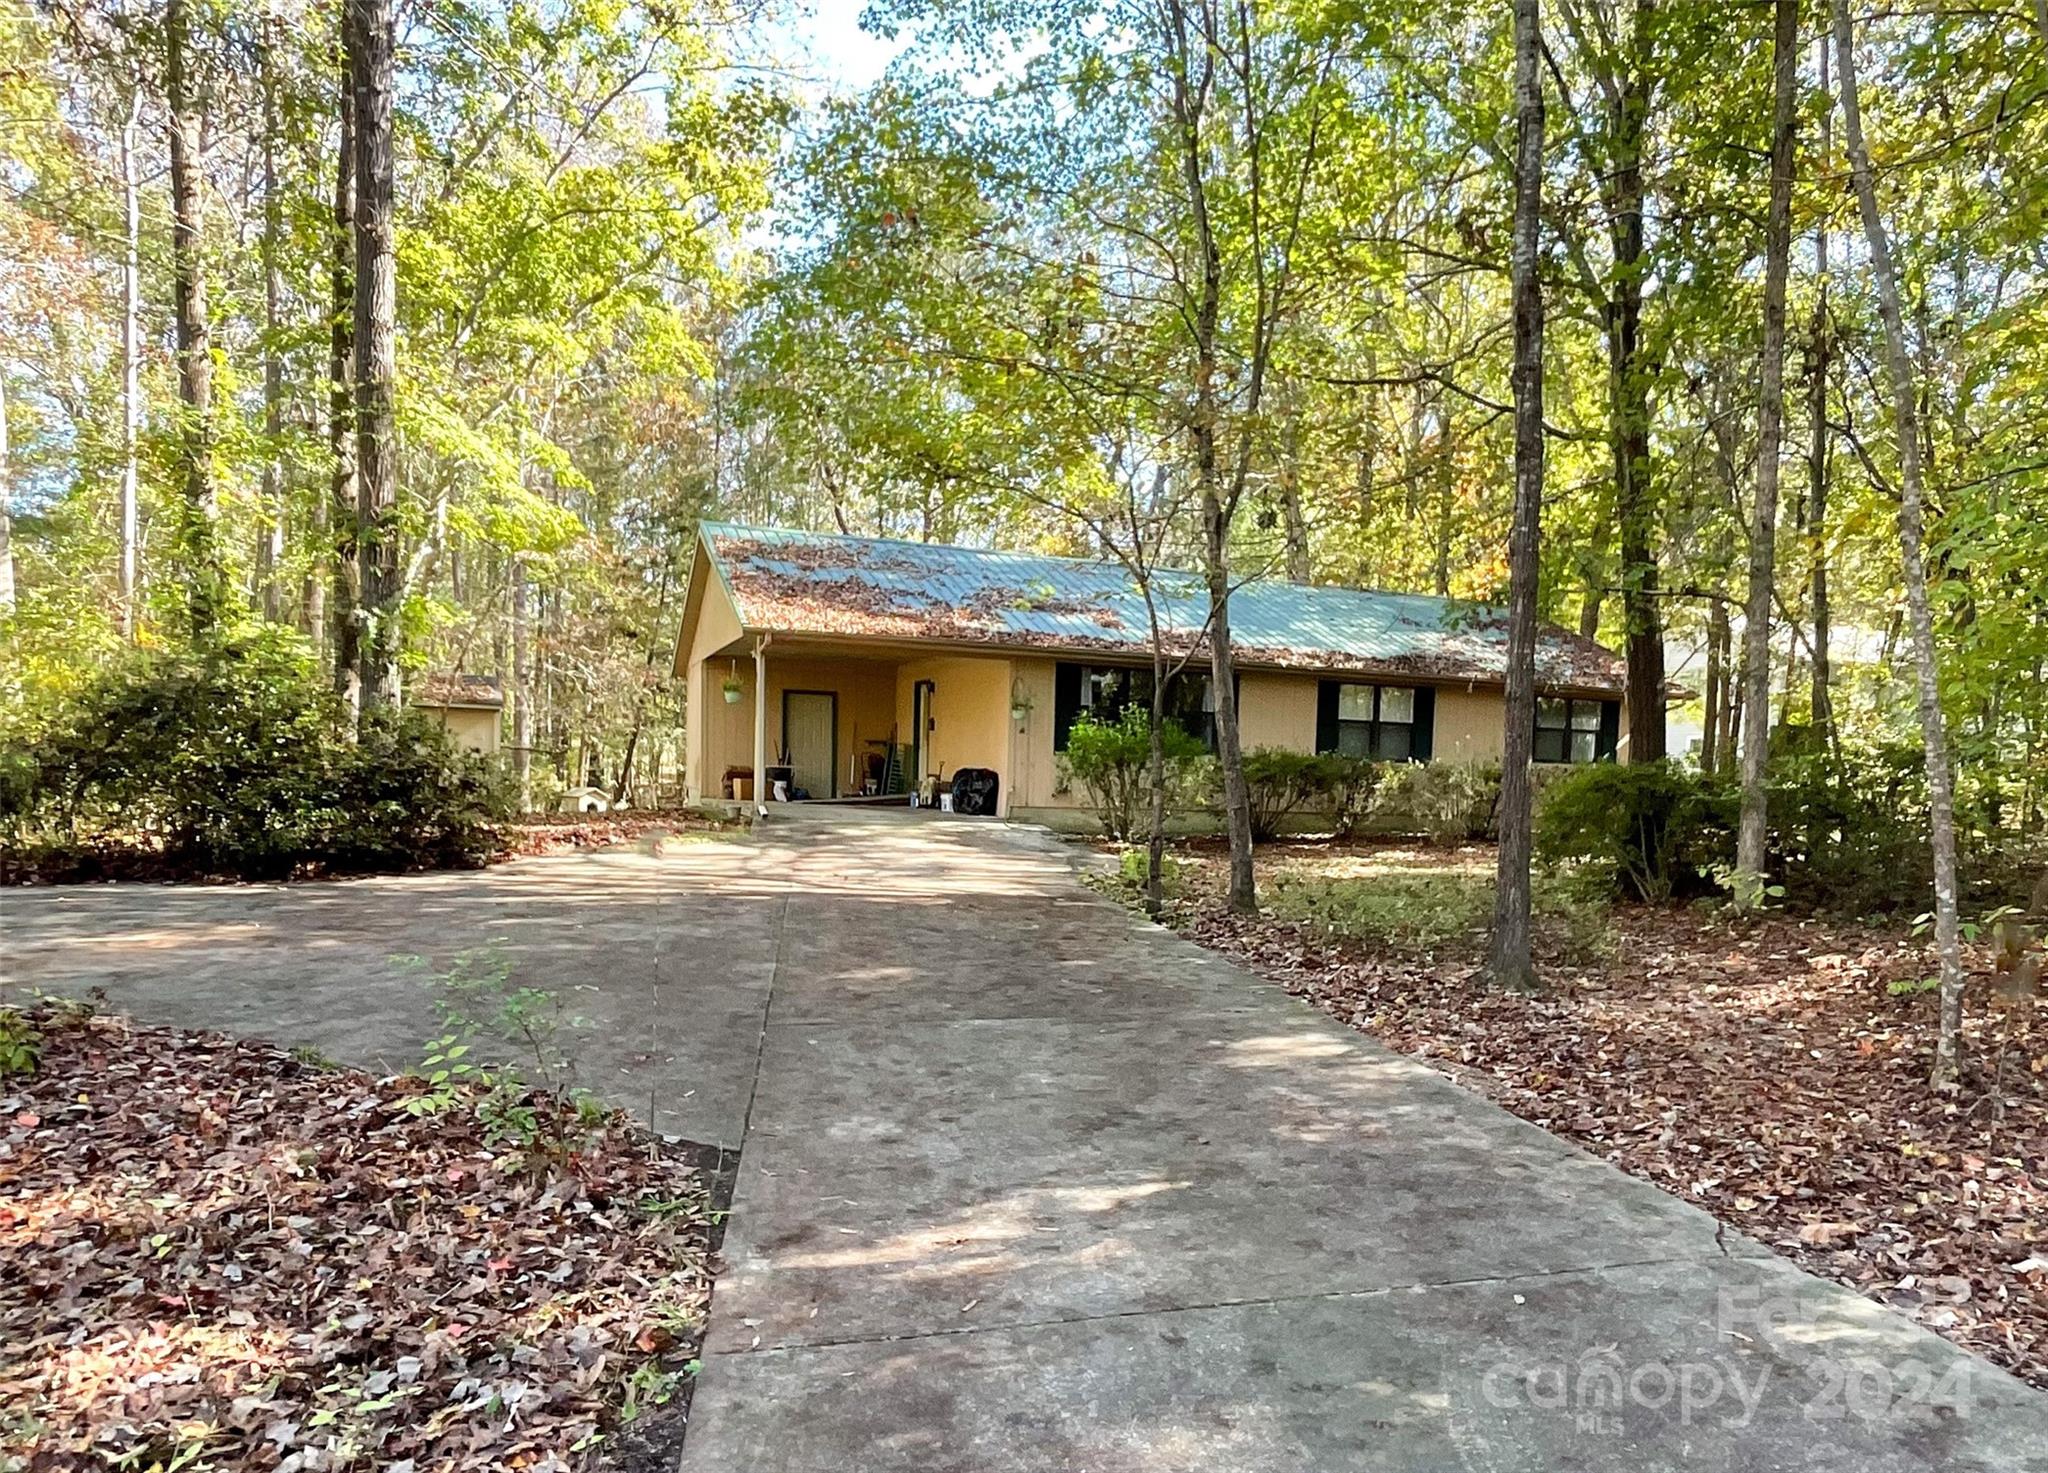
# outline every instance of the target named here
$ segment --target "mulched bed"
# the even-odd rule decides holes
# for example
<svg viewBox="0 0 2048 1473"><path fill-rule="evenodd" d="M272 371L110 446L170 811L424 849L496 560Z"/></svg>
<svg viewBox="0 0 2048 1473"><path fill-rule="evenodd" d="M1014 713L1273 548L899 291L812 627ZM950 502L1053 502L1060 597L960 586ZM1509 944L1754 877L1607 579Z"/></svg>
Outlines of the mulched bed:
<svg viewBox="0 0 2048 1473"><path fill-rule="evenodd" d="M1423 956L1223 911L1217 862L1197 856L1187 866L1188 892L1166 919L1194 940L1230 955L1341 1020L1429 1063L1519 1115L1692 1202L1807 1268L1896 1308L2039 1387L2048 1388L2048 1020L1991 1010L1982 976L1971 986L1965 1087L1946 1095L1927 1084L1937 1022L1932 994L1891 995L1887 983L1924 977L1935 969L1926 947L1879 928L1773 915L1755 921L1695 908L1624 907L1615 912L1612 960L1576 968L1550 957L1543 996L1490 991L1476 977L1477 937ZM2000 1033L2010 1023L2003 1090L1992 1089Z"/></svg>
<svg viewBox="0 0 2048 1473"><path fill-rule="evenodd" d="M505 858L569 854L624 845L656 848L668 839L687 841L741 835L748 829L745 819L722 821L707 817L700 809L679 810L629 810L601 815L529 814L516 819L505 831Z"/></svg>
<svg viewBox="0 0 2048 1473"><path fill-rule="evenodd" d="M148 1466L262 1470L672 1467L713 1272L715 1151L661 1142L617 1114L603 1117L553 1162L487 1141L466 1100L432 1116L409 1113L422 1084L323 1067L275 1047L42 1004L28 1014L44 1038L37 1072L0 1079L0 1465L42 1470ZM631 1397L641 1414L621 1437L622 1407Z"/></svg>

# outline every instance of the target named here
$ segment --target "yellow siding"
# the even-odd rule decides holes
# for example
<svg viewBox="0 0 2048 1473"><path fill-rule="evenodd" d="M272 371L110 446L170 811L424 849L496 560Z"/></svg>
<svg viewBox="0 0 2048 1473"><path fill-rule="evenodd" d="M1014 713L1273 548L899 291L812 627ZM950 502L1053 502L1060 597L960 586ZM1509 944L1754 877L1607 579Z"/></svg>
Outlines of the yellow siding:
<svg viewBox="0 0 2048 1473"><path fill-rule="evenodd" d="M436 719L456 746L485 755L494 755L500 750L501 738L500 711L485 709L424 705L420 708Z"/></svg>
<svg viewBox="0 0 2048 1473"><path fill-rule="evenodd" d="M1503 748L1503 693L1497 690L1469 690L1458 687L1440 687L1437 692L1433 756L1436 761L1462 763L1498 760Z"/></svg>
<svg viewBox="0 0 2048 1473"><path fill-rule="evenodd" d="M783 696L789 690L830 692L837 697L834 779L839 797L853 794L859 769L855 759L866 753L870 741L887 740L893 715L894 667L884 662L823 657L781 658L771 641L767 653L767 736L770 764L778 761L782 744ZM690 790L694 797L723 797L723 779L727 767L754 767L754 666L751 652L736 661L743 692L738 703L725 702L722 685L731 667L727 660L715 658L698 666L698 679L705 693L692 711L699 714L691 746L702 740L702 765L692 771Z"/></svg>
<svg viewBox="0 0 2048 1473"><path fill-rule="evenodd" d="M1241 744L1246 751L1267 746L1310 753L1315 749L1318 679L1277 672L1243 672L1238 681Z"/></svg>
<svg viewBox="0 0 2048 1473"><path fill-rule="evenodd" d="M931 681L929 739L922 756L923 775L936 774L947 780L962 767L990 768L1001 778L1000 802L1009 806L1014 746L1009 712L1012 700L1012 662L1005 658L941 657L903 662L895 670L895 709L900 741L907 747L912 740L913 688L918 681Z"/></svg>
<svg viewBox="0 0 2048 1473"><path fill-rule="evenodd" d="M752 763L752 676L750 652L738 660L739 672L748 692L737 706L727 706L720 685L732 666L730 660L713 660L714 653L733 644L744 634L737 613L717 579L710 574L700 549L684 622L688 645L682 672L686 677L685 743L686 789L695 797L720 797L723 768L731 762ZM745 753L737 758L725 755L737 751Z"/></svg>

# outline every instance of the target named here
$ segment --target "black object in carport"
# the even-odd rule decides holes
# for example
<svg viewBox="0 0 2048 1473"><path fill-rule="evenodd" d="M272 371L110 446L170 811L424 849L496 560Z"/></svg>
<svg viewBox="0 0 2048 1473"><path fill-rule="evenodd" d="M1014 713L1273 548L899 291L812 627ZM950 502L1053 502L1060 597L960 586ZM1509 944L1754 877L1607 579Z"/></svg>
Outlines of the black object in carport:
<svg viewBox="0 0 2048 1473"><path fill-rule="evenodd" d="M977 815L994 815L998 810L999 775L992 769L966 767L957 770L952 782L953 810L956 814Z"/></svg>

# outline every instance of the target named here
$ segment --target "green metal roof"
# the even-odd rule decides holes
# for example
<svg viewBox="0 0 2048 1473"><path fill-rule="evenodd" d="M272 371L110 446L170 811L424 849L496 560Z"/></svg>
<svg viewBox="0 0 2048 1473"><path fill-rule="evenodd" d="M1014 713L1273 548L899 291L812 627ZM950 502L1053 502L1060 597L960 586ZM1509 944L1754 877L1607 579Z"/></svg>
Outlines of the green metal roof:
<svg viewBox="0 0 2048 1473"><path fill-rule="evenodd" d="M1149 645L1145 604L1130 574L1118 564L1029 553L705 522L700 533L746 628L793 634L932 641L1068 652L1143 654ZM1256 579L1234 589L1229 602L1233 644L1240 661L1250 665L1402 675L1423 679L1501 681L1505 672L1506 612L1502 607L1427 596ZM1539 633L1538 674L1547 687L1619 691L1623 666L1613 651L1548 624ZM1206 588L1198 573L1162 570L1154 574L1154 592L1170 642L1183 649L1199 637L1208 614Z"/></svg>

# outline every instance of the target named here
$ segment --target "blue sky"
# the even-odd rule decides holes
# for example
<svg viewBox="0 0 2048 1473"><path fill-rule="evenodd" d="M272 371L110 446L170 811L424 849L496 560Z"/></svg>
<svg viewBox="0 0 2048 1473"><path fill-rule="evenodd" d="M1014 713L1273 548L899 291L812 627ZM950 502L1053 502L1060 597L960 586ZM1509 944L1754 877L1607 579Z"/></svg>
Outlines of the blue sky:
<svg viewBox="0 0 2048 1473"><path fill-rule="evenodd" d="M815 78L827 90L855 90L874 81L901 48L899 43L884 40L862 30L858 22L866 0L813 0L783 28L790 38L790 61Z"/></svg>

